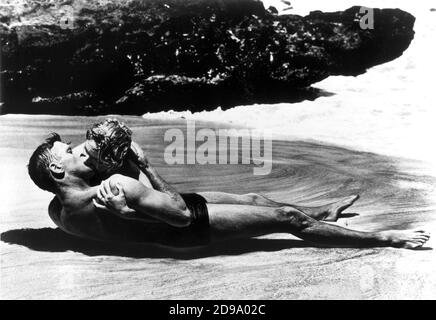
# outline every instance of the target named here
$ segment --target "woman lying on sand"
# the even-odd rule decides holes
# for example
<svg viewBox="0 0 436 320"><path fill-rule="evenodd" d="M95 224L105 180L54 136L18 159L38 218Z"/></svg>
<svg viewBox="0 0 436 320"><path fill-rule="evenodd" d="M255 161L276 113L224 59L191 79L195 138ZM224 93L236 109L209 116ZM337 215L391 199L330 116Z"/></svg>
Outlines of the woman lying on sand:
<svg viewBox="0 0 436 320"><path fill-rule="evenodd" d="M161 177L148 161L137 144L132 142L130 129L116 120L109 119L93 126L87 133L87 141L73 149L67 144L63 143L58 135L54 134L36 149L29 161L29 173L33 181L41 188L56 194L49 207L50 218L63 230L76 236L106 241L153 243L175 247L187 247L205 245L218 241L254 237L274 233L290 233L304 240L323 246L369 247L382 246L402 247L412 249L420 247L429 239L429 234L422 230L360 232L329 224L322 221L336 221L341 212L353 204L359 196L352 196L331 204L319 207L303 207L285 203L279 203L258 194L251 193L242 195L219 192L179 193Z"/></svg>

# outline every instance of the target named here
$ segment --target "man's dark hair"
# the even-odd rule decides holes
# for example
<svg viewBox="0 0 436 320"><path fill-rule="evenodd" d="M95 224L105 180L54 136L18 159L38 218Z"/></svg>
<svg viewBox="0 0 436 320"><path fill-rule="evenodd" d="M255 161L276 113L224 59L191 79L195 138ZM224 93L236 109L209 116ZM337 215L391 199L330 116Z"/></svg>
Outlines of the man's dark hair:
<svg viewBox="0 0 436 320"><path fill-rule="evenodd" d="M40 188L47 191L54 193L56 192L56 186L54 180L52 179L49 166L52 161L56 159L56 155L51 152L51 148L53 147L54 143L61 140L59 134L55 133L51 133L44 143L43 143L36 148L29 160L28 168L28 172L31 178L36 185Z"/></svg>

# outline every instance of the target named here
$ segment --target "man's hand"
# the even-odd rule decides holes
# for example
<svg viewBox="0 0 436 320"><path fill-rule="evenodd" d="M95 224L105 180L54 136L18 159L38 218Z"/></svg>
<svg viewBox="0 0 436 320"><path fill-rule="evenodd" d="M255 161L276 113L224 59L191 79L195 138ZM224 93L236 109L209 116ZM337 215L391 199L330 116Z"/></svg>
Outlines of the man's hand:
<svg viewBox="0 0 436 320"><path fill-rule="evenodd" d="M135 161L137 165L148 166L149 164L149 162L142 149L136 142L133 141L132 140L130 150L133 157L134 155L134 159L131 159Z"/></svg>
<svg viewBox="0 0 436 320"><path fill-rule="evenodd" d="M105 179L100 185L97 192L97 196L98 202L93 198L94 205L98 208L103 209L107 209L116 214L119 214L127 216L128 215L136 211L128 207L125 196L124 191L121 185L116 184L116 188L118 192L116 195L112 192L112 188L110 184L110 179Z"/></svg>
<svg viewBox="0 0 436 320"><path fill-rule="evenodd" d="M129 177L118 174L114 174L98 188L97 196L102 203L106 202L110 206L108 197L113 199L112 195L108 192L111 189L112 194L116 193L115 185L119 185L118 189L123 191L122 203L118 206L130 208L134 208L134 213L130 214L126 213L122 216L126 218L129 216L134 219L139 219L152 218L158 221L164 222L176 227L187 227L192 221L192 214L186 206L185 202L180 202L170 196L170 194L147 187L137 180ZM123 210L118 207L118 210ZM125 201L126 206L123 205Z"/></svg>

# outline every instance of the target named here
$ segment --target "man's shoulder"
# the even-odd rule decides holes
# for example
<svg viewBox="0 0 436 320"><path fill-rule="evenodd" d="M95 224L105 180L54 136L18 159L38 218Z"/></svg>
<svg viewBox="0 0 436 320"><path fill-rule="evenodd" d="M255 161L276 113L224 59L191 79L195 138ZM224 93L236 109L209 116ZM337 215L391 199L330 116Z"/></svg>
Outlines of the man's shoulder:
<svg viewBox="0 0 436 320"><path fill-rule="evenodd" d="M54 197L51 201L48 209L50 218L59 226L65 227L66 221L67 223L68 218L81 215L85 215L93 212L94 207L90 201L88 201L85 203L82 201L76 202L78 201L70 201L66 203L62 204L58 197Z"/></svg>
<svg viewBox="0 0 436 320"><path fill-rule="evenodd" d="M61 222L61 219L60 219L62 212L63 208L61 203L59 199L55 196L51 201L49 205L48 212L51 219L58 227L62 227L60 226Z"/></svg>
<svg viewBox="0 0 436 320"><path fill-rule="evenodd" d="M57 197L52 199L49 205L49 215L52 221L61 229L65 232L78 236L89 236L88 229L98 226L100 221L99 217L96 213L96 209L93 205L89 205L80 207L72 206L68 206L63 205Z"/></svg>
<svg viewBox="0 0 436 320"><path fill-rule="evenodd" d="M68 232L68 217L75 213L74 212L74 211L63 206L60 200L56 197L54 197L51 201L49 205L48 212L51 219L58 227L67 232Z"/></svg>
<svg viewBox="0 0 436 320"><path fill-rule="evenodd" d="M48 208L50 218L54 221L57 225L62 224L62 218L70 214L74 214L77 210L74 210L74 206L64 206L58 198L59 197L54 197L51 201L49 205L49 210Z"/></svg>

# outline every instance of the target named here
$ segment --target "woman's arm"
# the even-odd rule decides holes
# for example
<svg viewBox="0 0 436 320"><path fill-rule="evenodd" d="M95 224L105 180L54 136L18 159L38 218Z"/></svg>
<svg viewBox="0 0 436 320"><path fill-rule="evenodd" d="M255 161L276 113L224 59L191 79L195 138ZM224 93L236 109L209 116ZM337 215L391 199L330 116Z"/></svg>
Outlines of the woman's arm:
<svg viewBox="0 0 436 320"><path fill-rule="evenodd" d="M113 203L121 204L123 208L122 201L113 201L116 196L120 196L125 202L129 208L132 208L136 211L126 211L126 218L141 219L149 216L177 227L183 227L188 226L191 222L192 217L184 202L181 204L173 200L168 194L152 189L146 187L139 181L126 176L115 174L103 182L97 193L100 202L110 209L114 209L119 214L124 215L119 208L114 208ZM94 205L99 208L100 206L94 200Z"/></svg>

